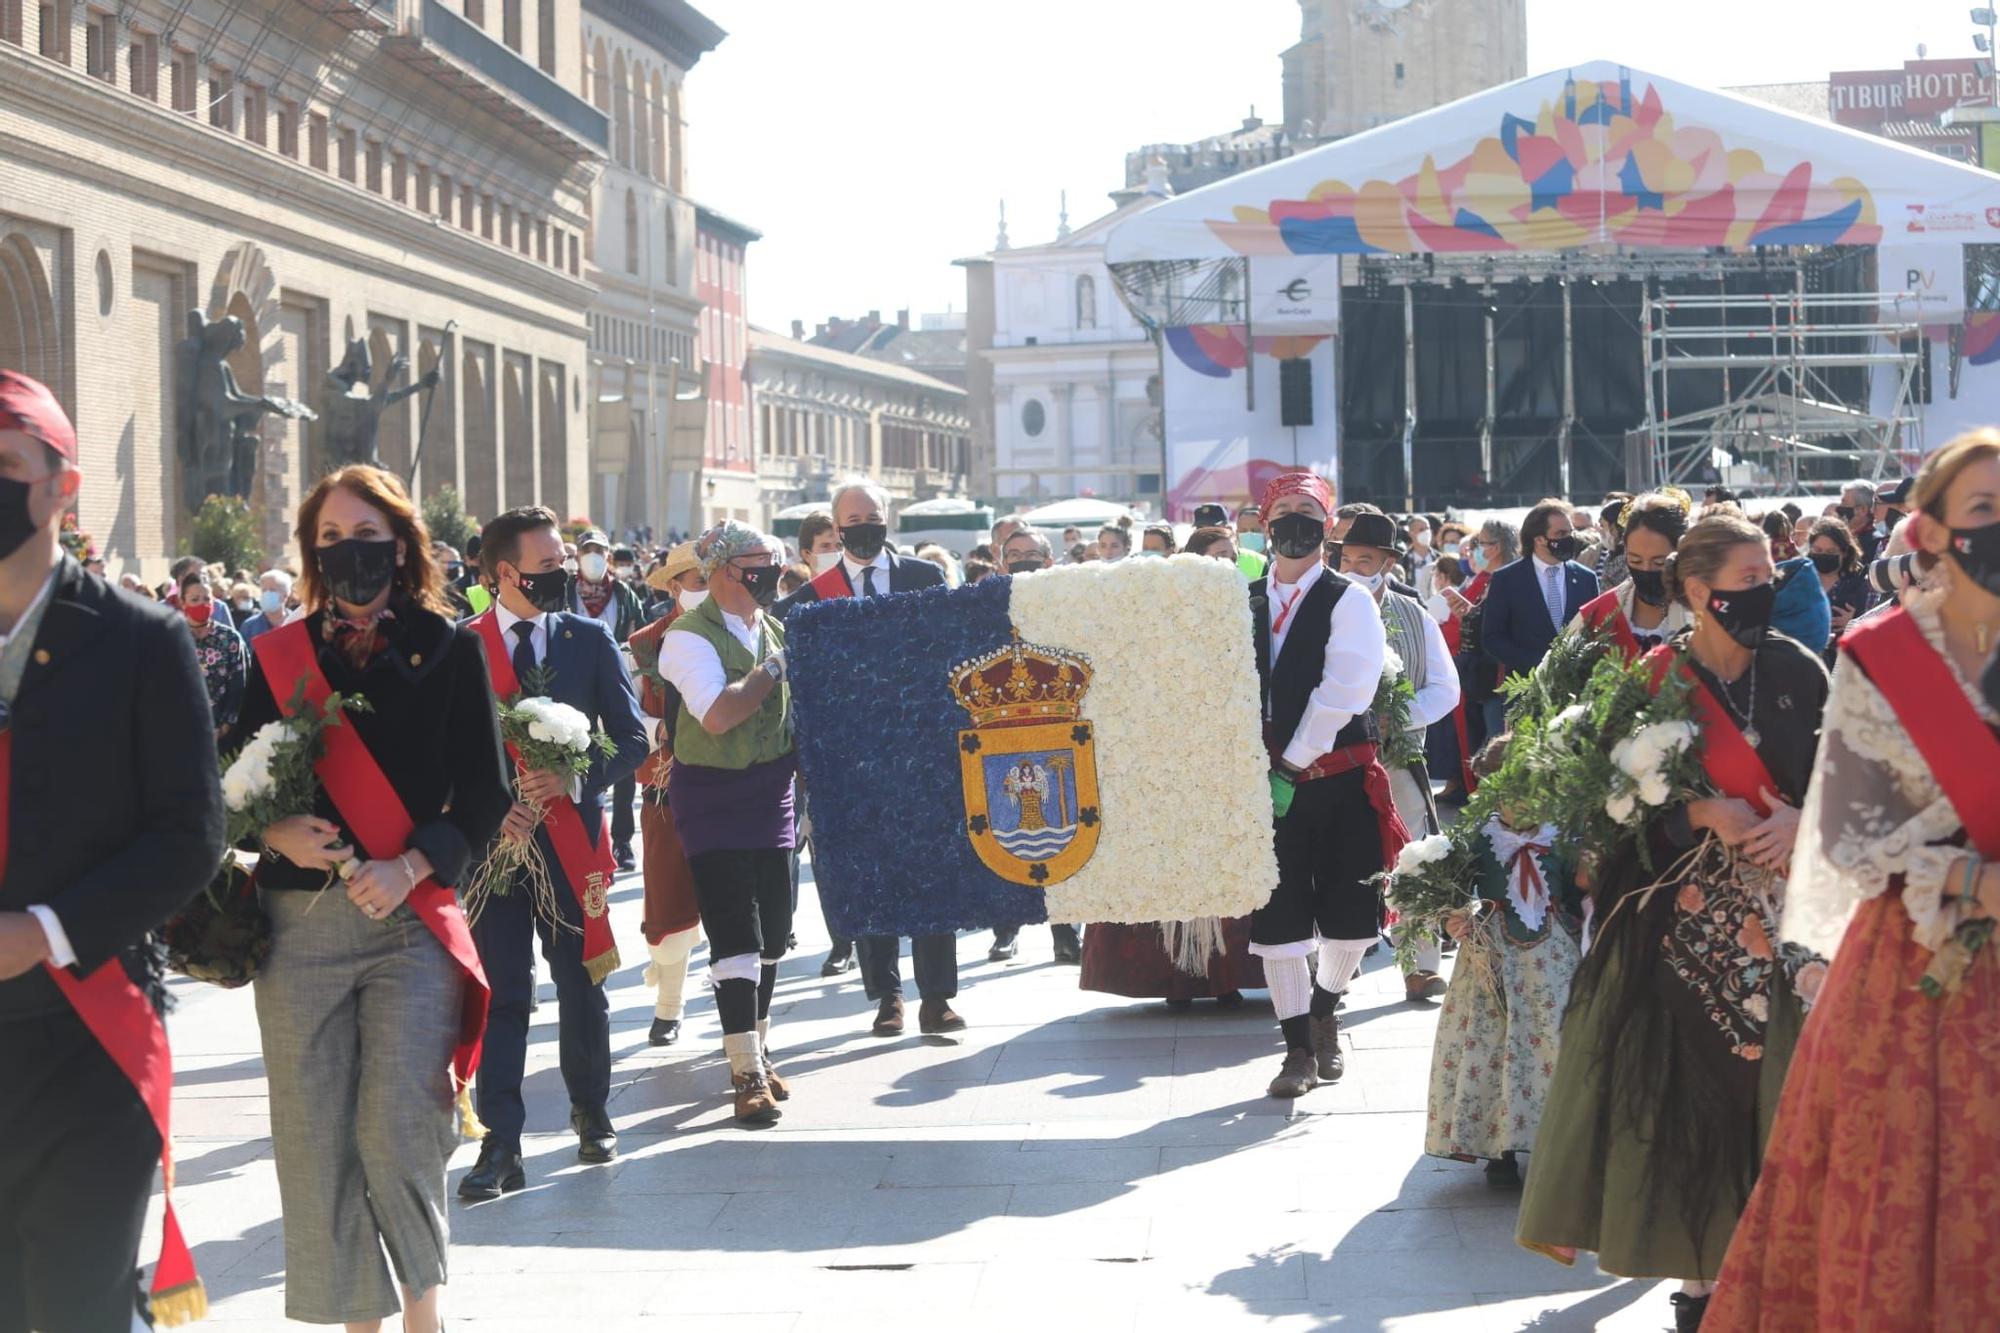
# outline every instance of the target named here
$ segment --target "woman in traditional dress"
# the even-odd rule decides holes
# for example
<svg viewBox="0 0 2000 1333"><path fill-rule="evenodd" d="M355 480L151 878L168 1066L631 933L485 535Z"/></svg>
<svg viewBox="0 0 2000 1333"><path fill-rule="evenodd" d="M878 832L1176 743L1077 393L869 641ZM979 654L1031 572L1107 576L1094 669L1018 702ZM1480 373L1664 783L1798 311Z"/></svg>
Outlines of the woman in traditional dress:
<svg viewBox="0 0 2000 1333"><path fill-rule="evenodd" d="M1516 1154L1531 1150L1556 1059L1563 1010L1580 956L1581 900L1570 871L1553 855L1556 828L1505 810L1492 815L1478 834L1482 846L1475 885L1480 907L1448 917L1444 928L1462 946L1439 1014L1429 1088L1426 1153L1463 1161L1485 1161L1489 1184L1506 1189L1521 1184ZM1491 740L1473 765L1480 779L1489 778L1501 767L1509 737Z"/></svg>
<svg viewBox="0 0 2000 1333"><path fill-rule="evenodd" d="M1593 879L1595 937L1575 979L1519 1221L1520 1242L1566 1263L1591 1250L1604 1272L1684 1281L1674 1300L1681 1330L1697 1327L1738 1217L1750 1193L1803 1010L1794 977L1811 956L1775 947L1783 887L1829 683L1816 657L1768 627L1775 591L1767 538L1739 513L1719 512L1694 523L1667 562L1666 587L1693 615L1693 628L1649 655L1657 671L1689 674L1702 766L1717 795L1656 808L1643 828L1651 870L1631 840L1608 852Z"/></svg>
<svg viewBox="0 0 2000 1333"><path fill-rule="evenodd" d="M286 1314L292 1319L371 1333L400 1308L406 1333L436 1333L449 1233L446 1163L454 1142L454 1080L470 1077L486 1009L486 989L472 940L452 888L496 832L512 800L484 652L479 635L450 621L424 523L397 477L357 464L322 478L300 507L296 529L305 615L259 637L241 720L245 735L290 713L300 684L366 700L328 731L315 809L265 828L256 879L274 931L271 954L255 984L285 1239Z"/></svg>
<svg viewBox="0 0 2000 1333"><path fill-rule="evenodd" d="M1991 1254L2000 1214L2000 946L1987 938L2000 914L2000 676L2000 433L1989 429L1954 441L1930 456L1914 483L1909 535L1930 573L1905 605L1860 623L1844 638L1783 918L1786 937L1838 953L1792 1065L1763 1173L1728 1255L1710 1319L1727 1330L1989 1330L2000 1326L2000 1269Z"/></svg>
<svg viewBox="0 0 2000 1333"><path fill-rule="evenodd" d="M1667 595L1664 569L1687 528L1690 504L1686 496L1652 491L1626 504L1617 524L1623 535L1622 559L1628 577L1582 607L1567 628L1570 634L1600 629L1610 633L1629 659L1647 651L1682 631L1691 622L1687 609Z"/></svg>

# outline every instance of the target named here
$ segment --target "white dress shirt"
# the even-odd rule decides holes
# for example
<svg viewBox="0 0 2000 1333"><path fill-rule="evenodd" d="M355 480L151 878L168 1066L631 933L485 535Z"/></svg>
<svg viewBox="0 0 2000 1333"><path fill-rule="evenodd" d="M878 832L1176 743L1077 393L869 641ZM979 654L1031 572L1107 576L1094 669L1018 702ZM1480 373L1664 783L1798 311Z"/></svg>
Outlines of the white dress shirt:
<svg viewBox="0 0 2000 1333"><path fill-rule="evenodd" d="M1387 643L1378 607L1364 589L1351 586L1335 605L1325 651L1320 684L1313 690L1299 723L1282 756L1287 763L1303 769L1334 748L1336 735L1357 715L1371 708L1384 665ZM1296 585L1283 584L1273 575L1268 582L1265 613L1270 629L1270 659L1274 667L1292 628L1297 608L1316 581L1329 573L1323 563L1314 562ZM1286 615L1281 626L1277 617Z"/></svg>
<svg viewBox="0 0 2000 1333"><path fill-rule="evenodd" d="M705 638L693 632L675 632L671 629L661 637L659 672L678 690L689 713L698 723L702 720L729 683L718 652ZM724 611L721 617L730 634L756 658L763 653L761 626Z"/></svg>
<svg viewBox="0 0 2000 1333"><path fill-rule="evenodd" d="M495 604L496 620L510 659L518 639L513 626L526 620L535 627L528 638L536 664L543 664L547 658L549 627L549 613L539 613L532 617L522 617L515 614L496 597Z"/></svg>
<svg viewBox="0 0 2000 1333"><path fill-rule="evenodd" d="M870 568L875 569L874 588L877 596L886 596L891 592L890 581L891 567L888 550L886 545L872 562L860 563L843 552L841 560L854 595L858 597L864 595L864 585L863 570Z"/></svg>

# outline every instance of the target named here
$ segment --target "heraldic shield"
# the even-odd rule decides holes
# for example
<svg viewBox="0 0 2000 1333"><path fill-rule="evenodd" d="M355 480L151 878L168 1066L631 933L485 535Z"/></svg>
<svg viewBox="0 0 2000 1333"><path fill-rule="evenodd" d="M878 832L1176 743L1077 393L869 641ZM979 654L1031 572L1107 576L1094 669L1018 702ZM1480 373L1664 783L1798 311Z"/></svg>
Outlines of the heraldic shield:
<svg viewBox="0 0 2000 1333"><path fill-rule="evenodd" d="M1098 843L1100 820L1093 728L1081 718L1081 701L1090 684L1092 667L1082 654L1017 642L953 668L950 688L975 725L960 733L959 745L966 833L981 861L1004 881L1044 888L1073 876L1089 861Z"/></svg>

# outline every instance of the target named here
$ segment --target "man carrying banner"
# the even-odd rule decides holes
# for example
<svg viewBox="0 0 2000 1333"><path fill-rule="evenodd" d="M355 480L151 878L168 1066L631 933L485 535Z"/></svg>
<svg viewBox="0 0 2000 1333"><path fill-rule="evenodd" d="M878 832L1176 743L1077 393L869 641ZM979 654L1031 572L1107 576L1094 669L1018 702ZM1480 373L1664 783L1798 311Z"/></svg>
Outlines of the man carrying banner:
<svg viewBox="0 0 2000 1333"><path fill-rule="evenodd" d="M172 1073L157 1002L162 979L142 940L206 884L222 857L224 817L206 693L185 620L175 612L114 591L61 552L57 529L81 488L75 432L48 388L13 371L0 375L0 856L0 1329L129 1330L135 1326L135 1262L156 1167L167 1157ZM170 1203L150 1303L157 1322L178 1324L205 1311L201 1286Z"/></svg>
<svg viewBox="0 0 2000 1333"><path fill-rule="evenodd" d="M481 904L472 930L494 994L478 1084L478 1113L488 1129L478 1162L458 1186L462 1199L490 1199L526 1184L519 1143L526 1117L521 1088L533 985L533 941L538 934L558 990L560 1062L581 1162L611 1161L617 1140L606 1109L610 1077L608 1002L601 983L618 966L605 901L615 871L605 812L606 791L636 771L648 748L638 704L611 634L599 621L563 610L568 596L561 535L553 511L537 506L508 511L487 524L481 534L482 562L497 591L494 609L468 623L483 639L495 694L502 699L541 695L578 709L616 743L613 755L594 754L589 771L575 786L546 770L519 773L519 799L502 823L501 838L535 838L554 887L555 920L544 919L522 877Z"/></svg>
<svg viewBox="0 0 2000 1333"><path fill-rule="evenodd" d="M1273 798L1279 879L1269 902L1252 915L1250 952L1261 957L1288 1051L1282 1068L1268 1089L1273 1097L1297 1097L1345 1072L1338 1041L1337 1001L1379 930L1377 892L1370 879L1385 869L1408 836L1394 809L1371 708L1385 661L1385 634L1375 602L1323 563L1322 552L1333 497L1329 483L1313 473L1297 472L1277 476L1266 489L1260 511L1272 561L1269 576L1251 583L1251 604ZM1307 963L1317 952L1317 985Z"/></svg>
<svg viewBox="0 0 2000 1333"><path fill-rule="evenodd" d="M796 768L781 623L766 611L775 602L780 569L762 532L728 520L699 537L694 553L711 595L670 625L660 644L659 671L680 694L668 801L692 872L702 926L710 943L710 975L734 1087L736 1118L748 1125L777 1121L790 1090L768 1059L769 1006L792 925L790 853L795 841L793 783Z"/></svg>
<svg viewBox="0 0 2000 1333"><path fill-rule="evenodd" d="M839 486L831 497L833 517L842 548L841 559L807 585L781 601L774 610L782 620L796 606L823 599L847 596L873 597L943 585L943 572L929 561L902 557L886 548L888 494L873 482L853 479ZM915 937L912 941L912 961L920 996L919 1027L926 1034L963 1030L965 1022L950 1006L957 992L956 936L949 932ZM901 1036L905 1022L899 936L866 936L856 942L867 999L879 1004L872 1030L875 1036Z"/></svg>

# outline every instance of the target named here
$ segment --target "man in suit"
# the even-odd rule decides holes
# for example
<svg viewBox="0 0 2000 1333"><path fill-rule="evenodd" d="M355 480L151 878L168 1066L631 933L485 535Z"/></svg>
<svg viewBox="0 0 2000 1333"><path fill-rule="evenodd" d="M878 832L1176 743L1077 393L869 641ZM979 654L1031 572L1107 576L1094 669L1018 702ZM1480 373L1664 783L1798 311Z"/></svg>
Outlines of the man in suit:
<svg viewBox="0 0 2000 1333"><path fill-rule="evenodd" d="M1596 576L1574 561L1580 545L1572 530L1571 509L1563 500L1546 499L1531 508L1520 526L1524 557L1495 571L1483 604L1481 642L1485 653L1500 663L1508 676L1528 674L1538 666L1556 635L1600 590ZM1488 735L1498 735L1505 729L1504 699L1496 697L1485 702Z"/></svg>
<svg viewBox="0 0 2000 1333"><path fill-rule="evenodd" d="M943 572L932 562L898 555L887 548L889 500L885 491L873 482L857 479L841 484L831 496L833 519L842 549L840 560L776 606L781 621L796 607L819 599L846 596L872 597L914 591L943 584ZM956 936L950 933L914 937L912 944L913 968L920 996L919 1028L927 1034L961 1030L966 1023L950 1006L957 989ZM866 936L856 942L865 992L879 1007L872 1029L876 1036L901 1036L905 1025L900 936Z"/></svg>
<svg viewBox="0 0 2000 1333"><path fill-rule="evenodd" d="M26 376L0 370L0 1019L0 1329L126 1330L135 1327L135 1261L163 1141L139 1081L99 1041L106 1030L167 1053L157 1011L163 980L144 938L203 888L222 859L224 818L207 696L186 621L177 611L110 588L61 552L58 527L82 486L74 431L52 393ZM143 1080L164 1106L172 1078L163 1058ZM184 1267L178 1285L191 1292L195 1281L184 1247L170 1257Z"/></svg>
<svg viewBox="0 0 2000 1333"><path fill-rule="evenodd" d="M488 1199L525 1185L519 1140L526 1120L521 1088L533 985L533 941L538 934L558 991L560 1063L582 1162L611 1161L617 1140L606 1110L610 1073L608 1004L602 985L586 968L583 902L589 890L566 873L546 821L563 816L558 803L573 802L592 851L603 847L607 791L633 773L649 752L642 716L615 643L601 622L565 611L569 591L561 536L554 512L540 506L511 510L488 523L482 533L482 558L497 595L491 614L522 695L541 694L580 710L616 744L613 755L594 754L588 772L575 782L545 770L520 775L520 797L502 826L501 838L535 838L555 886L554 905L562 921L544 920L524 884L487 898L472 931L493 995L477 1088L479 1117L489 1129L477 1163L458 1188L462 1198ZM531 800L548 812L538 818Z"/></svg>

